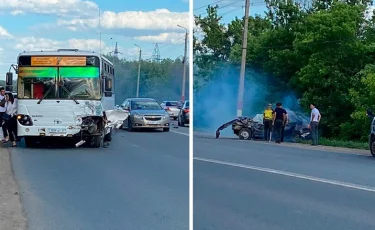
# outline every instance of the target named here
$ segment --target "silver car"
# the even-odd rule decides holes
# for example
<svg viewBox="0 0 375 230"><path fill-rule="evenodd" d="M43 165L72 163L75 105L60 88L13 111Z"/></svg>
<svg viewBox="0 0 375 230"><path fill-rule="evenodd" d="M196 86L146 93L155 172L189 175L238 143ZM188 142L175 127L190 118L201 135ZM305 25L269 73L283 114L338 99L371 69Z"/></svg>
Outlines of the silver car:
<svg viewBox="0 0 375 230"><path fill-rule="evenodd" d="M177 101L163 101L161 104L161 105L169 114L172 119L177 120L179 112L182 106L181 102Z"/></svg>
<svg viewBox="0 0 375 230"><path fill-rule="evenodd" d="M145 128L152 129L157 129L162 128L164 132L168 132L170 129L170 116L161 106L156 100L149 98L131 98L127 99L122 103L121 108L125 111L129 113L129 115L125 121L124 119L123 127L131 131L135 129L141 129Z"/></svg>

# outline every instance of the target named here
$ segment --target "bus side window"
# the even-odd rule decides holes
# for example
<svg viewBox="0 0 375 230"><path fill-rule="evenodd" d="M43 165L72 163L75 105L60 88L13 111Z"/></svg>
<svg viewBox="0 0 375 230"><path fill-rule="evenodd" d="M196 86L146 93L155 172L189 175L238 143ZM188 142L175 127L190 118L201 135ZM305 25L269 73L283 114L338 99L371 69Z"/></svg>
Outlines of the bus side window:
<svg viewBox="0 0 375 230"><path fill-rule="evenodd" d="M106 77L104 81L104 91L105 97L111 97L112 95L112 87L113 89L112 83L112 79L108 77Z"/></svg>

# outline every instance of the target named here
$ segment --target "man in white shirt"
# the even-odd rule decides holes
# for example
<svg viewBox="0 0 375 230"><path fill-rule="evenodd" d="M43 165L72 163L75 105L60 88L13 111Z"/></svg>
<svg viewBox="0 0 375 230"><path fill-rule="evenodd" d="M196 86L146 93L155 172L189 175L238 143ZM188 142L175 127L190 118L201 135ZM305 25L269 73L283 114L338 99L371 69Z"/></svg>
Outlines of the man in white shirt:
<svg viewBox="0 0 375 230"><path fill-rule="evenodd" d="M310 106L311 111L311 115L309 128L311 129L312 141L312 145L318 145L318 127L321 117L321 115L319 111L316 107L315 104L312 103Z"/></svg>
<svg viewBox="0 0 375 230"><path fill-rule="evenodd" d="M0 127L2 127L3 121L3 116L6 110L5 103L5 89L4 87L0 87ZM6 135L6 131L4 128L2 131L3 135L4 138Z"/></svg>

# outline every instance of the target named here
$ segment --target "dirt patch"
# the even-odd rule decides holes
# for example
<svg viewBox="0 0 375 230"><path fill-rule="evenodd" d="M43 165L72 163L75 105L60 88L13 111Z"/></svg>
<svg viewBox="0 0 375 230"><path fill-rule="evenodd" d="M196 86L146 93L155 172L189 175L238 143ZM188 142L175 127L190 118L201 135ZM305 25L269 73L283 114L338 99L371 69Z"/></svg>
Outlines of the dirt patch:
<svg viewBox="0 0 375 230"><path fill-rule="evenodd" d="M18 187L14 177L11 165L10 158L10 154L7 149L0 145L0 229L9 230L25 230L27 227L27 221L23 212L22 206L20 200L20 196Z"/></svg>

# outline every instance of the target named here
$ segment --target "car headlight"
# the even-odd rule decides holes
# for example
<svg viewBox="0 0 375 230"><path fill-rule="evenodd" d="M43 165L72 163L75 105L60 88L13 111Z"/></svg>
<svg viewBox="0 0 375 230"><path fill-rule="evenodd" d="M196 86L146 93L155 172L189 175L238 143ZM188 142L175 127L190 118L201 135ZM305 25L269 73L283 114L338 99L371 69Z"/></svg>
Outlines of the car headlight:
<svg viewBox="0 0 375 230"><path fill-rule="evenodd" d="M133 116L138 119L142 119L143 117L143 116L136 114Z"/></svg>
<svg viewBox="0 0 375 230"><path fill-rule="evenodd" d="M164 115L163 119L169 119L170 118L169 114L165 114L167 115Z"/></svg>

